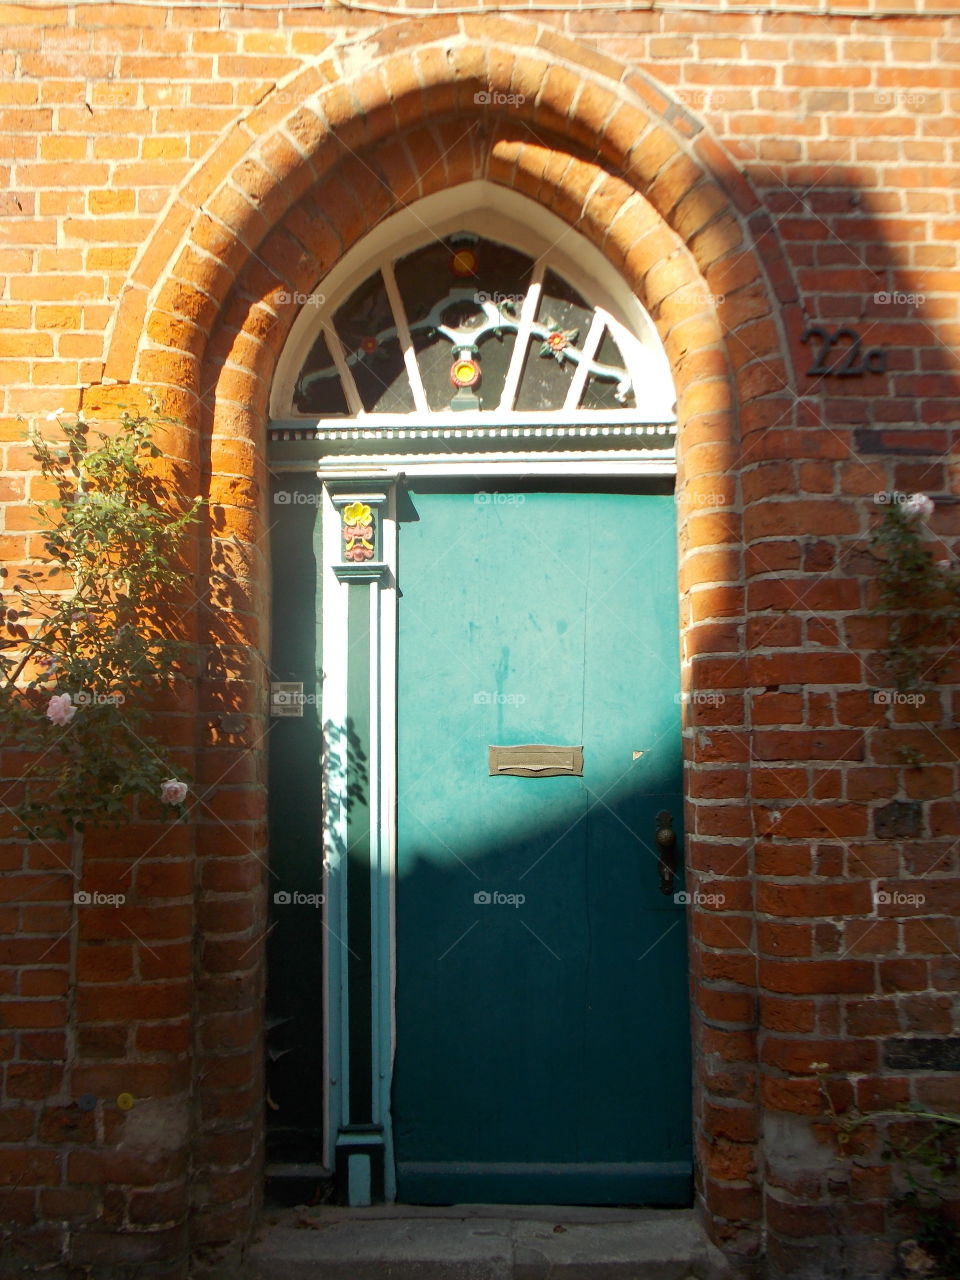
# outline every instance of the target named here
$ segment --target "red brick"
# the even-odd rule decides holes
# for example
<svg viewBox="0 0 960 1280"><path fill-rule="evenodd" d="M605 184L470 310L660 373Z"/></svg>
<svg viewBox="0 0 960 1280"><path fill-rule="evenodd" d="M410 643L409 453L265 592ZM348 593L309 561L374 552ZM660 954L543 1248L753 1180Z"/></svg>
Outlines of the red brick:
<svg viewBox="0 0 960 1280"><path fill-rule="evenodd" d="M55 1144L62 1143L92 1143L96 1136L95 1115L90 1111L82 1111L76 1106L48 1110L40 1116L39 1137L42 1142Z"/></svg>
<svg viewBox="0 0 960 1280"><path fill-rule="evenodd" d="M880 490L953 492L957 370L956 158L949 149L951 66L960 56L941 21L885 20L886 41L843 18L811 32L803 15L759 14L747 36L737 13L571 13L536 26L502 15L451 16L393 21L376 14L228 11L219 30L203 6L176 15L105 3L85 11L9 9L0 166L6 165L4 277L7 392L0 429L6 557L25 559L38 489L20 420L83 401L95 415L155 380L190 429L171 434L170 454L189 464L191 490L208 492L218 546L233 534L265 553L263 422L270 383L296 308L274 305L282 287L313 289L363 232L410 198L486 175L576 223L649 305L673 366L682 425L679 523L686 688L724 697L682 707L688 805L684 856L693 882L723 887L723 909L690 911L702 1193L713 1235L731 1253L787 1274L816 1268L827 1236L857 1275L887 1274L895 1265L881 1203L890 1193L872 1133L852 1161L789 1168L776 1144L755 1151L766 1108L831 1155L824 1102L803 1058L816 1050L838 1071L858 1071L856 1105L951 1104L938 1079L883 1077L876 1040L891 1034L945 1035L959 975L955 841L960 698L935 697L919 714L877 712L887 620L875 614L877 563L866 548ZM124 912L82 912L77 935L59 850L0 844L12 905L0 910L0 989L12 1012L0 1035L15 1142L31 1146L25 1111L67 1166L43 1164L10 1198L9 1214L28 1220L36 1181L44 1221L99 1220L96 1234L74 1234L78 1263L113 1266L120 1227L183 1220L187 1169L215 1203L195 1214L195 1241L219 1247L246 1234L259 1148L264 802L259 719L263 674L247 660L204 688L203 721L234 705L254 718L233 757L215 728L201 738L187 702L164 730L193 779L217 786L198 822L175 824L173 845L156 846L163 814L87 842L85 875L114 885L138 852ZM76 1084L108 1101L131 1081L138 1100L192 1088L200 1121L229 1131L196 1136L166 1164L146 1167L121 1150L130 1118L102 1104L104 1150L71 1129ZM265 564L231 551L232 607L204 620L206 644L267 653ZM888 376L809 378L815 344L799 341L810 317L832 328L848 322L887 352ZM923 838L870 842L870 813L893 799L922 804ZM932 897L923 915L872 907L874 885L919 887ZM326 54L337 24L370 55L355 74ZM478 112L473 94L490 84L528 94L515 109ZM938 500L936 535L955 554L960 514ZM873 303L875 290L926 291L922 308ZM853 1087L839 1074L829 1081L838 1108L854 1104ZM45 1263L62 1253L59 1226L37 1246ZM960 680L960 662L944 663L940 690ZM81 1018L69 1043L67 993ZM194 1076L185 1064L199 1037Z"/></svg>
<svg viewBox="0 0 960 1280"><path fill-rule="evenodd" d="M115 982L131 978L133 971L134 956L133 945L122 943L115 945L87 945L79 947L78 956L78 975L81 980L87 982Z"/></svg>
<svg viewBox="0 0 960 1280"><path fill-rule="evenodd" d="M816 1004L811 1000L787 999L766 995L760 995L760 1020L762 1025L774 1030L789 1032L807 1033L813 1030L816 1019Z"/></svg>
<svg viewBox="0 0 960 1280"><path fill-rule="evenodd" d="M697 997L699 1006L705 1019L714 1023L741 1024L749 1024L753 1018L755 999L752 993L719 989L702 986Z"/></svg>
<svg viewBox="0 0 960 1280"><path fill-rule="evenodd" d="M704 1170L717 1180L744 1181L755 1171L755 1150L752 1144L731 1142L721 1139L710 1143L701 1150L700 1156Z"/></svg>
<svg viewBox="0 0 960 1280"><path fill-rule="evenodd" d="M7 1108L0 1112L0 1143L22 1143L31 1137L35 1128L36 1114L33 1110L25 1108Z"/></svg>
<svg viewBox="0 0 960 1280"><path fill-rule="evenodd" d="M8 1027L23 1028L46 1027L57 1027L64 1024L66 1010L62 1003L50 1000L34 999L35 1000L6 1001L4 1005L4 1024Z"/></svg>
<svg viewBox="0 0 960 1280"><path fill-rule="evenodd" d="M151 1185L181 1176L184 1168L183 1157L167 1156L151 1161L141 1156L113 1151L80 1150L70 1153L67 1160L67 1173L72 1183L101 1185L102 1184Z"/></svg>
<svg viewBox="0 0 960 1280"><path fill-rule="evenodd" d="M764 1040L760 1058L763 1062L795 1075L810 1071L812 1062L827 1062L831 1072L855 1072L862 1073L876 1070L879 1063L878 1045L868 1040L819 1041L808 1038L798 1039L782 1039L768 1036Z"/></svg>
<svg viewBox="0 0 960 1280"><path fill-rule="evenodd" d="M757 943L759 951L774 956L809 956L813 954L814 943L812 927L808 924L786 924L782 922L760 919L757 925Z"/></svg>
<svg viewBox="0 0 960 1280"><path fill-rule="evenodd" d="M754 747L757 757L762 760L858 760L863 758L863 735L857 732L845 730L796 731L786 730L759 730L754 735Z"/></svg>
<svg viewBox="0 0 960 1280"><path fill-rule="evenodd" d="M872 964L862 961L823 961L785 962L761 959L759 967L761 985L772 992L803 994L836 993L849 992L872 993L875 985L874 968Z"/></svg>
<svg viewBox="0 0 960 1280"><path fill-rule="evenodd" d="M803 1239L823 1235L829 1235L834 1229L833 1211L830 1205L818 1206L782 1202L772 1196L767 1199L767 1210L768 1220L773 1229L783 1234Z"/></svg>
<svg viewBox="0 0 960 1280"><path fill-rule="evenodd" d="M58 1158L54 1152L42 1150L33 1150L12 1148L5 1151L3 1161L0 1165L0 1184L7 1186L17 1186L24 1181L28 1186L54 1186L58 1180L57 1166Z"/></svg>
<svg viewBox="0 0 960 1280"><path fill-rule="evenodd" d="M170 1017L190 1011L190 990L186 984L169 982L164 984L111 986L99 984L88 992L82 989L77 996L77 1015L84 1021L114 1021L125 1018L157 1019Z"/></svg>
<svg viewBox="0 0 960 1280"><path fill-rule="evenodd" d="M790 917L807 916L820 918L834 916L866 915L874 910L872 887L866 883L844 883L803 885L762 882L757 885L757 908L762 912Z"/></svg>

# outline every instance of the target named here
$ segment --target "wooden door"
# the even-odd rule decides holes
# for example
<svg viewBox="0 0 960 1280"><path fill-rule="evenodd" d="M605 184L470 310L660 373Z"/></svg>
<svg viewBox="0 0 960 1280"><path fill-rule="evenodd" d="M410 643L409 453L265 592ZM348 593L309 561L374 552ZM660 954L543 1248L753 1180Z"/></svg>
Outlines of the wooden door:
<svg viewBox="0 0 960 1280"><path fill-rule="evenodd" d="M400 1201L430 1203L475 1202L635 1204L684 1204L691 1196L690 1077L687 954L683 901L661 891L655 842L658 812L669 812L678 831L682 818L675 525L673 496L573 483L487 493L459 484L413 482L401 504L399 534L397 974L393 1127ZM583 748L582 774L491 775L489 748L523 745Z"/></svg>

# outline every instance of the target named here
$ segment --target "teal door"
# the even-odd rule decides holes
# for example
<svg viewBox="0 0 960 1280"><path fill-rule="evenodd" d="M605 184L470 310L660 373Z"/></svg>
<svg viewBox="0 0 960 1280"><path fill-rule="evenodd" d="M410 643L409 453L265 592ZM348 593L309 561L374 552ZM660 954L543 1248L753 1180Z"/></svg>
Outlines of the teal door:
<svg viewBox="0 0 960 1280"><path fill-rule="evenodd" d="M659 811L667 810L680 830L681 786L675 525L673 496L567 484L492 494L423 481L407 491L399 511L398 792L396 1054L392 1105L399 1200L411 1203L499 1202L504 1203L685 1204L691 1199L691 1161L687 951L683 901L661 891L654 839ZM490 746L582 746L582 775L490 775Z"/></svg>

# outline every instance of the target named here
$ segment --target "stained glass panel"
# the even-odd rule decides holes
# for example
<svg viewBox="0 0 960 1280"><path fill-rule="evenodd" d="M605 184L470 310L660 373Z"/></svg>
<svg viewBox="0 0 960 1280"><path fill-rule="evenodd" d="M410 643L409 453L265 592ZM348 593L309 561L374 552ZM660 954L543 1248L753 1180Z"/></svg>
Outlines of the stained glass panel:
<svg viewBox="0 0 960 1280"><path fill-rule="evenodd" d="M458 351L467 350L479 359L482 375L474 391L483 410L497 409L516 337L510 326L518 313L529 285L533 264L530 258L509 247L476 237L457 236L433 243L397 262L394 268L429 406L435 412L449 408L456 392L449 373ZM500 309L507 323L497 338L490 330Z"/></svg>
<svg viewBox="0 0 960 1280"><path fill-rule="evenodd" d="M304 364L295 386L293 400L296 411L324 416L332 416L348 413L348 406L338 371L334 364L325 333L321 330Z"/></svg>
<svg viewBox="0 0 960 1280"><path fill-rule="evenodd" d="M581 402L581 408L598 410L630 408L636 408L636 396L631 384L628 390L623 381L627 376L624 359L617 343L610 331L606 329L594 362L616 370L621 374L620 378L589 373Z"/></svg>
<svg viewBox="0 0 960 1280"><path fill-rule="evenodd" d="M516 332L503 330L499 336L495 333L488 333L479 343L479 359L482 369L482 377L477 389L483 410L497 410L501 400L507 373L516 342Z"/></svg>
<svg viewBox="0 0 960 1280"><path fill-rule="evenodd" d="M592 310L579 293L549 269L545 274L533 332L529 345L515 405L518 410L543 410L562 406L576 367L575 362L563 354L571 346L582 347L592 318Z"/></svg>
<svg viewBox="0 0 960 1280"><path fill-rule="evenodd" d="M453 355L450 343L437 334L435 330L420 328L412 333L412 343L417 356L418 365L428 405L432 411L441 411L448 408L454 391L449 378Z"/></svg>
<svg viewBox="0 0 960 1280"><path fill-rule="evenodd" d="M338 340L365 412L413 413L416 403L408 377L399 332L405 319L430 412L475 408L494 413L500 406L516 343L521 311L533 278L535 260L515 249L475 235L460 233L432 242L396 261L393 266L404 315L395 316L381 271L376 271L342 303L311 349L294 389L294 404L298 411L328 417L348 415L351 409L332 356L332 343ZM503 407L520 411L550 411L564 406L595 316L592 305L554 270L545 271L514 404ZM608 328L584 378L579 408L598 411L636 408L636 399L618 343Z"/></svg>
<svg viewBox="0 0 960 1280"><path fill-rule="evenodd" d="M345 358L353 376L364 411L407 412L414 408L414 400L404 364L401 344L381 274L377 272L354 292L334 314L334 326L344 349Z"/></svg>

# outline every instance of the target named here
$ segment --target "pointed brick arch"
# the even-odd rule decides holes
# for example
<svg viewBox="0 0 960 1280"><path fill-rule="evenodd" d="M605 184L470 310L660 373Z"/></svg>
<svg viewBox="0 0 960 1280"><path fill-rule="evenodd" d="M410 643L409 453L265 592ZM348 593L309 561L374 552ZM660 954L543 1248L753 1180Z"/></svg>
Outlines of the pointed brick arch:
<svg viewBox="0 0 960 1280"><path fill-rule="evenodd" d="M303 72L270 95L235 126L216 151L184 185L134 267L122 298L107 356L106 376L119 382L149 381L162 364L147 353L179 348L195 356L243 261L253 253L286 212L349 153L363 153L416 122L447 118L486 124L492 110L474 101L478 92L519 97L523 101L502 110L534 139L553 135L602 160L637 192L683 237L705 277L723 257L748 245L748 219L759 205L724 151L702 131L694 116L642 73L583 48L549 30L503 18L440 19L397 25L369 40L355 55L367 68L354 77L333 58ZM738 288L768 289L760 260L738 263ZM764 255L766 271L780 292L789 290L788 275L767 244ZM171 333L166 318L192 326L184 334Z"/></svg>
<svg viewBox="0 0 960 1280"><path fill-rule="evenodd" d="M265 421L271 379L303 294L315 290L342 256L380 221L422 196L479 178L504 186L548 208L596 244L639 297L658 327L676 380L680 424L681 614L687 688L724 689L724 701L688 704L685 731L689 786L687 858L695 885L705 872L725 876L725 908L691 913L695 1059L700 1070L696 1116L699 1193L716 1236L748 1250L761 1212L757 1150L758 1065L750 1028L756 986L753 957L743 950L752 928L752 818L743 770L748 660L744 653L745 606L739 469L744 448L761 458L764 434L790 404L783 324L793 300L790 278L747 185L695 118L645 75L536 26L502 18L438 19L389 27L351 54L358 74L331 57L277 89L243 120L185 185L139 258L117 317L105 373L121 387L96 389L88 398L93 407L130 399L130 386L155 388L188 429L170 434L168 448L208 499L209 525L197 550L198 580L208 606L199 625L212 662L197 694L201 723L240 705L252 725L240 743L214 729L199 741L195 777L218 783L208 826L197 829L202 950L217 968L198 982L199 1149L206 1172L195 1208L197 1242L236 1237L257 1194L262 1121L257 1079L230 1084L219 1056L226 999L233 1019L252 1026L258 1016L263 967L263 904L239 939L219 920L218 906L261 882L266 845L262 753L266 639ZM240 1127L251 1139L240 1165L215 1154ZM474 100L479 93L515 96L517 105L487 106ZM744 1013L730 1025L731 996L740 998ZM244 835L224 842L224 818Z"/></svg>

